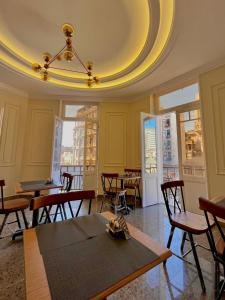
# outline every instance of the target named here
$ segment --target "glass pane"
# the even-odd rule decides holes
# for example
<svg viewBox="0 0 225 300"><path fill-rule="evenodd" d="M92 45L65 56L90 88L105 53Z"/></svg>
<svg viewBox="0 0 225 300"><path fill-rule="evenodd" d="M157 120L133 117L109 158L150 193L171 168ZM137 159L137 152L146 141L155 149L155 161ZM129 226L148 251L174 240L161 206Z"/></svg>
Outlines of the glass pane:
<svg viewBox="0 0 225 300"><path fill-rule="evenodd" d="M90 166L95 166L96 162L96 148L97 130L97 124L93 122L87 122L87 128L86 147L86 166L89 170L90 168Z"/></svg>
<svg viewBox="0 0 225 300"><path fill-rule="evenodd" d="M162 141L163 163L163 181L165 182L171 180L175 180L179 178L178 156L177 139L176 118L176 114L173 112L162 116Z"/></svg>
<svg viewBox="0 0 225 300"><path fill-rule="evenodd" d="M62 142L61 155L61 164L69 166L70 165L83 165L84 149L84 140L85 126L85 122L83 121L78 121L74 122L68 121L64 121L63 124Z"/></svg>
<svg viewBox="0 0 225 300"><path fill-rule="evenodd" d="M181 134L182 156L182 161L183 173L186 175L199 176L197 177L205 176L205 168L203 148L202 127L201 125L200 112L199 110L195 110L190 112L190 116L196 120L191 120L180 123Z"/></svg>
<svg viewBox="0 0 225 300"><path fill-rule="evenodd" d="M199 90L198 85L197 83L190 86L172 92L159 97L160 107L160 109L164 109L171 108L177 106L195 101L199 99Z"/></svg>
<svg viewBox="0 0 225 300"><path fill-rule="evenodd" d="M145 162L145 171L148 173L156 173L157 171L157 161L156 142L156 119L148 119L144 121L144 136Z"/></svg>
<svg viewBox="0 0 225 300"><path fill-rule="evenodd" d="M189 112L183 112L185 113L180 113L180 121L188 121L190 119L190 115Z"/></svg>
<svg viewBox="0 0 225 300"><path fill-rule="evenodd" d="M200 110L192 110L194 111L190 111L190 119L193 119L191 120L196 119L197 119L201 117L200 114Z"/></svg>
<svg viewBox="0 0 225 300"><path fill-rule="evenodd" d="M78 112L83 106L79 105L65 105L65 117L69 117L71 118L76 117Z"/></svg>
<svg viewBox="0 0 225 300"><path fill-rule="evenodd" d="M65 117L70 118L79 118L96 119L97 117L97 106L91 105L65 105Z"/></svg>

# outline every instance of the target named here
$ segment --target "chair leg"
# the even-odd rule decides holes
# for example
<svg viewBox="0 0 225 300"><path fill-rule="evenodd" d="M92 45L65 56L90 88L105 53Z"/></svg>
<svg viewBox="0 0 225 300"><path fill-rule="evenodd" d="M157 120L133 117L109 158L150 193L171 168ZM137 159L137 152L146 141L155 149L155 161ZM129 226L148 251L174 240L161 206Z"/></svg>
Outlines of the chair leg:
<svg viewBox="0 0 225 300"><path fill-rule="evenodd" d="M92 199L89 200L89 206L88 213L90 216L92 204Z"/></svg>
<svg viewBox="0 0 225 300"><path fill-rule="evenodd" d="M196 249L193 238L192 234L189 231L188 234L191 245L195 261L197 270L203 292L207 291L206 290L203 277L201 269L199 262L199 261Z"/></svg>
<svg viewBox="0 0 225 300"><path fill-rule="evenodd" d="M27 220L25 215L24 210L21 210L22 215L25 227L27 230L29 228Z"/></svg>
<svg viewBox="0 0 225 300"><path fill-rule="evenodd" d="M45 215L45 219L44 224L47 224L47 222L50 223L51 223L51 213L52 205L50 205L47 209L47 214ZM50 219L50 222L49 221Z"/></svg>
<svg viewBox="0 0 225 300"><path fill-rule="evenodd" d="M65 221L67 218L64 202L62 205L62 210L64 215Z"/></svg>
<svg viewBox="0 0 225 300"><path fill-rule="evenodd" d="M185 232L183 232L183 234L181 246L181 252L183 252L184 248L185 240L186 242L186 237L187 233Z"/></svg>
<svg viewBox="0 0 225 300"><path fill-rule="evenodd" d="M134 198L135 196L134 201L134 208L136 209L137 195L137 188L135 186L135 194Z"/></svg>
<svg viewBox="0 0 225 300"><path fill-rule="evenodd" d="M167 248L170 248L173 236L175 228L175 226L171 226L171 228L169 238L167 244Z"/></svg>
<svg viewBox="0 0 225 300"><path fill-rule="evenodd" d="M76 214L76 217L78 217L80 211L81 205L82 207L83 200L81 200Z"/></svg>
<svg viewBox="0 0 225 300"><path fill-rule="evenodd" d="M71 203L69 200L68 204L72 218L74 218L74 216Z"/></svg>
<svg viewBox="0 0 225 300"><path fill-rule="evenodd" d="M57 204L55 214L54 215L53 222L56 222L58 212L59 206Z"/></svg>
<svg viewBox="0 0 225 300"><path fill-rule="evenodd" d="M44 216L44 210L43 208L39 221L39 223L41 223Z"/></svg>
<svg viewBox="0 0 225 300"><path fill-rule="evenodd" d="M0 228L0 237L1 239L1 234L5 225L7 219L9 214L5 214L2 224Z"/></svg>
<svg viewBox="0 0 225 300"><path fill-rule="evenodd" d="M102 212L104 199L103 197L101 203L100 214Z"/></svg>
<svg viewBox="0 0 225 300"><path fill-rule="evenodd" d="M171 244L174 232L175 228L175 226L171 226L170 233L167 244L167 248L169 249ZM166 260L162 263L165 265L167 260Z"/></svg>
<svg viewBox="0 0 225 300"><path fill-rule="evenodd" d="M18 213L17 211L15 212L18 225L19 229L21 229L21 225Z"/></svg>
<svg viewBox="0 0 225 300"><path fill-rule="evenodd" d="M138 196L141 202L141 195L140 191L140 187L139 184L137 188L138 190Z"/></svg>
<svg viewBox="0 0 225 300"><path fill-rule="evenodd" d="M220 269L219 262L217 261L215 261L215 290L217 291L218 290L218 286L220 278Z"/></svg>
<svg viewBox="0 0 225 300"><path fill-rule="evenodd" d="M61 218L62 221L64 218L62 208L60 204L58 205L59 207Z"/></svg>
<svg viewBox="0 0 225 300"><path fill-rule="evenodd" d="M218 295L217 294L216 300L220 300L224 291L225 287L225 280L224 280L220 288Z"/></svg>

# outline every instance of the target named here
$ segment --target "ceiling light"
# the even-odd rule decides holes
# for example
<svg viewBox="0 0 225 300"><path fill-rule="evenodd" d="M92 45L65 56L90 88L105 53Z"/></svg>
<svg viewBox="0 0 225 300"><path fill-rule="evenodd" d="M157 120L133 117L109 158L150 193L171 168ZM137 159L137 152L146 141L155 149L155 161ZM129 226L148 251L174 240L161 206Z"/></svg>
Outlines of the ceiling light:
<svg viewBox="0 0 225 300"><path fill-rule="evenodd" d="M41 67L41 65L37 63L33 63L32 65L32 69L36 72L40 73L41 77L42 80L47 81L49 78L49 69L55 69L60 70L80 73L88 75L87 76L87 83L88 87L92 87L94 85L92 84L97 84L99 83L99 79L97 76L93 76L93 63L89 61L86 64L81 60L73 46L72 42L72 38L74 31L74 27L70 24L67 23L62 26L62 31L64 34L66 38L66 43L62 49L56 54L52 56L50 53L43 53L44 64ZM69 62L73 61L74 58L76 58L82 67L84 71L77 71L69 69L54 67L53 68L52 64L55 60L59 60L60 61L64 59L65 61Z"/></svg>

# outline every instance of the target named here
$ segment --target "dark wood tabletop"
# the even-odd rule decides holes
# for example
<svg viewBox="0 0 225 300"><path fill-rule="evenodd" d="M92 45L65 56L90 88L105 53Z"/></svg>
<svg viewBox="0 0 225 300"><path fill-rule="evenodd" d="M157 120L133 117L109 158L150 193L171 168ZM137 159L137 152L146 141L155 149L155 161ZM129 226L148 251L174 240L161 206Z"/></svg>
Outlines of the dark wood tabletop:
<svg viewBox="0 0 225 300"><path fill-rule="evenodd" d="M24 231L24 247L25 269L26 293L26 299L31 300L35 299L50 300L51 296L46 273L45 267L42 256L40 252L36 231L35 229L29 229ZM91 299L103 299L128 283L146 272L162 262L168 258L172 255L171 251L152 239L151 237L142 232L132 225L128 224L128 226L131 236L134 238L150 250L157 254L157 258L155 260L134 272L128 276L117 282L105 290L100 292ZM110 212L106 212L101 214L105 219L110 220L115 216Z"/></svg>
<svg viewBox="0 0 225 300"><path fill-rule="evenodd" d="M58 188L62 188L62 184L60 183L51 182L53 183L47 183L47 180L37 180L35 181L24 181L19 183L16 188L16 192L18 193L35 192L39 192L45 190L55 189Z"/></svg>

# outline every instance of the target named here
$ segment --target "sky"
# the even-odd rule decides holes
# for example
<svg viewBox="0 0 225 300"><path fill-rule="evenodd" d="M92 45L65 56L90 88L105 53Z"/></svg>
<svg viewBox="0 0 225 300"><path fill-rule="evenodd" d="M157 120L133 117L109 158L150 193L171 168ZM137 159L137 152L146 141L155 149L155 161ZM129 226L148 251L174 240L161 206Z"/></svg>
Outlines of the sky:
<svg viewBox="0 0 225 300"><path fill-rule="evenodd" d="M66 121L64 123L63 121L63 126L62 141L62 145L66 147L69 147L73 146L73 134L74 122Z"/></svg>
<svg viewBox="0 0 225 300"><path fill-rule="evenodd" d="M144 128L155 128L156 126L156 120L157 119L153 118L151 119L150 119L146 122L144 124Z"/></svg>

